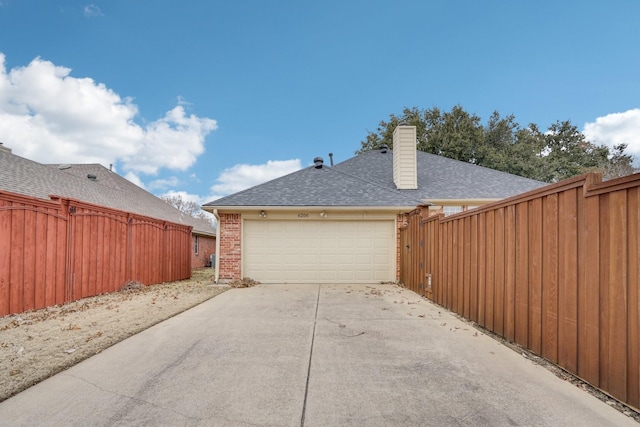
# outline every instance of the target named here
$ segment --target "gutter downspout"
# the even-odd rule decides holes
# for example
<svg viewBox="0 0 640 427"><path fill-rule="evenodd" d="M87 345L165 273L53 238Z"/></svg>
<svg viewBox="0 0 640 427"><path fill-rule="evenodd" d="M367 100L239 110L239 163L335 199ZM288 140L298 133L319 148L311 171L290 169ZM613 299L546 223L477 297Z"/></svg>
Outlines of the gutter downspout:
<svg viewBox="0 0 640 427"><path fill-rule="evenodd" d="M216 219L216 248L215 267L215 272L214 283L218 283L219 279L219 275L220 253L220 218L217 209L213 209L213 214Z"/></svg>

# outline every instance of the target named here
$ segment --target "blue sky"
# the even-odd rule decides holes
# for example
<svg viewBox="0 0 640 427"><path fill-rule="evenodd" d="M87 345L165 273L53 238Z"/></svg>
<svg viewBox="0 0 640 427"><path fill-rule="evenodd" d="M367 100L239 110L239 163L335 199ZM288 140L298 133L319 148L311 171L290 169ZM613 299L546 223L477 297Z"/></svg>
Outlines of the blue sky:
<svg viewBox="0 0 640 427"><path fill-rule="evenodd" d="M640 155L640 4L637 0L591 1L409 1L343 0L311 1L25 0L0 0L0 140L18 155L45 163L103 163L157 195L175 192L202 203L311 164L314 157L333 153L336 162L352 157L369 130L375 130L379 121L408 107L451 109L456 103L486 121L493 110L514 115L522 126L532 122L544 129L557 120L570 120L595 142L605 144L628 142L633 153Z"/></svg>

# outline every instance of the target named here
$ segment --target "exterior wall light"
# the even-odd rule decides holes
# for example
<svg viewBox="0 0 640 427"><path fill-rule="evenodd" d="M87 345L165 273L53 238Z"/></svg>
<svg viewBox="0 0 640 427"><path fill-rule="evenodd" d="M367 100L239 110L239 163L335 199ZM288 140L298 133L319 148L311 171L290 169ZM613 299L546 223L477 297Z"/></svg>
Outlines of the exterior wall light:
<svg viewBox="0 0 640 427"><path fill-rule="evenodd" d="M328 215L326 211L322 211L320 214L320 215L322 218L326 218Z"/></svg>
<svg viewBox="0 0 640 427"><path fill-rule="evenodd" d="M267 216L266 212L263 210L261 211L260 212L260 217L262 218L266 218Z"/></svg>

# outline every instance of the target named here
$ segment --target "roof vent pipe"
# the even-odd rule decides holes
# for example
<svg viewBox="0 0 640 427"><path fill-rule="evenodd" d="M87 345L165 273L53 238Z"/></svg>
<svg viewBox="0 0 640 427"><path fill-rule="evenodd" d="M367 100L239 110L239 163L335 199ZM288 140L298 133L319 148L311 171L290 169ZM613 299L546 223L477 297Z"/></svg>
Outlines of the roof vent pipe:
<svg viewBox="0 0 640 427"><path fill-rule="evenodd" d="M333 166L334 165L333 158L333 153L329 153L330 162L330 166Z"/></svg>
<svg viewBox="0 0 640 427"><path fill-rule="evenodd" d="M323 166L323 158L321 157L318 157L314 158L314 164L316 169L321 169Z"/></svg>
<svg viewBox="0 0 640 427"><path fill-rule="evenodd" d="M384 144L380 147L380 151L382 154L386 154L388 150L388 145Z"/></svg>

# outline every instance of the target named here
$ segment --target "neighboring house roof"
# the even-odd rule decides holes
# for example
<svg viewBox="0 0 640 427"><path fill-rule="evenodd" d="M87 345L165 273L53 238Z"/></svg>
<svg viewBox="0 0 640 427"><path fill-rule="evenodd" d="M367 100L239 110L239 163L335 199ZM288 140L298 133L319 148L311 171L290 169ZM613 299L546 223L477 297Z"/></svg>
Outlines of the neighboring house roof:
<svg viewBox="0 0 640 427"><path fill-rule="evenodd" d="M51 165L46 165L14 155L8 149L0 149L0 190L21 194L47 200L52 196L66 197L102 206L168 221L192 226L195 234L215 236L215 229L209 222L187 215L155 196L99 164ZM88 179L90 173L96 179Z"/></svg>
<svg viewBox="0 0 640 427"><path fill-rule="evenodd" d="M418 151L417 158L418 190L397 190L393 180L393 151L374 150L364 153L331 167L325 165L321 168L310 167L205 204L204 207L222 207L292 206L397 207L416 206L434 200L489 199L499 199L522 193L546 185L541 182L447 158Z"/></svg>

